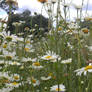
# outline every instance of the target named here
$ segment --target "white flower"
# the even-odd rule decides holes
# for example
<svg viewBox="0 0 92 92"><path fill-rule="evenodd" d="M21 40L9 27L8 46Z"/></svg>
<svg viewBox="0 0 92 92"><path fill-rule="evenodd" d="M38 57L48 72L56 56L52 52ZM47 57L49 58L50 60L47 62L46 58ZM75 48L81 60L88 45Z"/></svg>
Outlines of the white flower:
<svg viewBox="0 0 92 92"><path fill-rule="evenodd" d="M57 91L62 92L66 91L65 86L62 84L60 84L58 89L58 85L55 85L51 87L50 91L55 92L59 92Z"/></svg>
<svg viewBox="0 0 92 92"><path fill-rule="evenodd" d="M17 82L12 82L10 83L6 83L6 87L18 87L22 84Z"/></svg>
<svg viewBox="0 0 92 92"><path fill-rule="evenodd" d="M0 89L0 92L9 92L13 90L13 87L8 87L6 88L7 87Z"/></svg>
<svg viewBox="0 0 92 92"><path fill-rule="evenodd" d="M33 77L32 77L31 81L33 85L33 86L37 86L40 85L40 81L36 79Z"/></svg>
<svg viewBox="0 0 92 92"><path fill-rule="evenodd" d="M89 51L92 51L92 46L88 46Z"/></svg>
<svg viewBox="0 0 92 92"><path fill-rule="evenodd" d="M11 41L16 42L17 36L12 34L11 36L10 31L6 32L7 31L3 31L2 34L5 40L9 42Z"/></svg>
<svg viewBox="0 0 92 92"><path fill-rule="evenodd" d="M0 60L0 65L4 64L6 62L4 60Z"/></svg>
<svg viewBox="0 0 92 92"><path fill-rule="evenodd" d="M34 87L37 86L41 85L40 84L40 81L36 79L33 77L32 78L28 77L26 83L32 84Z"/></svg>
<svg viewBox="0 0 92 92"><path fill-rule="evenodd" d="M42 80L44 81L52 79L51 78L51 76L46 77L42 76L41 79Z"/></svg>
<svg viewBox="0 0 92 92"><path fill-rule="evenodd" d="M28 58L23 57L21 61L24 62L32 61L32 59L28 57Z"/></svg>
<svg viewBox="0 0 92 92"><path fill-rule="evenodd" d="M13 22L12 25L14 25L15 27L18 26L19 26L23 23L17 22Z"/></svg>
<svg viewBox="0 0 92 92"><path fill-rule="evenodd" d="M81 75L83 72L85 76L87 73L88 72L92 72L92 64L91 63L87 66L76 70L73 72L76 72L76 75L82 76Z"/></svg>
<svg viewBox="0 0 92 92"><path fill-rule="evenodd" d="M72 59L70 58L66 60L62 60L61 63L64 64L68 64L72 62Z"/></svg>
<svg viewBox="0 0 92 92"><path fill-rule="evenodd" d="M20 75L16 74L13 74L11 80L14 81L19 81L20 79Z"/></svg>
<svg viewBox="0 0 92 92"><path fill-rule="evenodd" d="M88 37L90 35L89 30L90 29L84 28L83 27L79 33L81 33L79 34L85 37Z"/></svg>
<svg viewBox="0 0 92 92"><path fill-rule="evenodd" d="M8 72L0 72L0 78L5 77L6 79L10 79L11 78L8 74Z"/></svg>
<svg viewBox="0 0 92 92"><path fill-rule="evenodd" d="M35 69L39 70L43 68L43 66L41 66L39 62L34 62L31 67L34 69Z"/></svg>
<svg viewBox="0 0 92 92"><path fill-rule="evenodd" d="M16 52L12 52L4 51L3 52L5 59L10 60L14 58L16 54Z"/></svg>
<svg viewBox="0 0 92 92"><path fill-rule="evenodd" d="M57 2L57 0L51 0L51 1L53 4Z"/></svg>
<svg viewBox="0 0 92 92"><path fill-rule="evenodd" d="M15 61L13 62L14 61L10 62L7 64L13 65L17 65L18 66L22 64Z"/></svg>
<svg viewBox="0 0 92 92"><path fill-rule="evenodd" d="M70 5L70 3L63 3L61 4L65 7L69 7Z"/></svg>
<svg viewBox="0 0 92 92"><path fill-rule="evenodd" d="M83 6L82 5L78 5L74 4L74 7L77 9L82 9Z"/></svg>
<svg viewBox="0 0 92 92"><path fill-rule="evenodd" d="M54 60L60 57L58 56L60 55L56 55L56 53L49 51L45 53L47 54L43 56L42 55L41 59L46 60Z"/></svg>

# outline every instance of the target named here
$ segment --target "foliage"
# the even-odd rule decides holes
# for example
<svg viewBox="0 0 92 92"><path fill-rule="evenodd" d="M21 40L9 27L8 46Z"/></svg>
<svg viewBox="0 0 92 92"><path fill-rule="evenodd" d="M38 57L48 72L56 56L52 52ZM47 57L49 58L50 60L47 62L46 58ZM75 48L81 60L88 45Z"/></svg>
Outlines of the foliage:
<svg viewBox="0 0 92 92"><path fill-rule="evenodd" d="M9 13L9 6L6 2L6 0L1 0L0 3L0 8L4 10L8 15ZM17 7L16 6L12 6L12 8L11 13L13 13L16 9L17 11Z"/></svg>
<svg viewBox="0 0 92 92"><path fill-rule="evenodd" d="M11 31L11 33L15 33L15 31L13 31L17 28L13 25L14 22L18 22L22 21L26 22L24 23L19 26L18 27L18 33L20 33L24 32L26 27L29 27L27 28L31 29L35 28L36 29L34 33L34 35L37 35L39 31L40 28L44 29L42 30L42 34L41 35L48 31L48 19L41 15L38 15L32 16L30 11L28 10L26 10L22 13L16 14L12 14L12 15L8 21L8 29L6 29Z"/></svg>

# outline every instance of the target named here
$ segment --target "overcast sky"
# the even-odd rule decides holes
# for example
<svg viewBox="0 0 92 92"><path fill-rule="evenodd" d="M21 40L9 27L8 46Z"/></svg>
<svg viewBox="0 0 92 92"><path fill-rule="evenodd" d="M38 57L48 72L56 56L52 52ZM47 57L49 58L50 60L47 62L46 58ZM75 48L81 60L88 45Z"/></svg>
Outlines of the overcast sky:
<svg viewBox="0 0 92 92"><path fill-rule="evenodd" d="M32 12L32 14L35 12L41 13L42 4L36 0L17 0L18 2L19 9L18 12L22 12L23 10L28 9ZM70 16L72 18L76 17L76 11L73 7L72 5L70 8L70 13L71 11ZM92 15L92 0L89 0L88 13L87 15ZM83 0L72 0L72 4L74 4L81 5L82 1ZM85 17L85 11L87 3L88 0L84 0L84 4L83 11ZM3 12L1 13L0 11L0 16L5 16L7 15ZM43 10L43 15L45 15L47 17L48 16L45 10ZM71 3L70 2L71 0L66 0L67 3ZM56 7L56 6L55 5L55 7ZM68 1L68 2L67 2L67 1Z"/></svg>

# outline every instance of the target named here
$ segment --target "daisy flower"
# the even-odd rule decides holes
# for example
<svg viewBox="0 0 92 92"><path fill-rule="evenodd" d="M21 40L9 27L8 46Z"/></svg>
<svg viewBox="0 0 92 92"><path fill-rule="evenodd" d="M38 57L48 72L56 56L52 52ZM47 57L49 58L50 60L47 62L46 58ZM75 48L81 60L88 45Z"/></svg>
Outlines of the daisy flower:
<svg viewBox="0 0 92 92"><path fill-rule="evenodd" d="M16 53L17 52L13 52L3 51L3 52L5 59L10 60L11 60L15 57Z"/></svg>
<svg viewBox="0 0 92 92"><path fill-rule="evenodd" d="M41 79L41 80L46 81L51 79L52 77L51 76L47 76L47 77L42 76Z"/></svg>
<svg viewBox="0 0 92 92"><path fill-rule="evenodd" d="M55 85L51 87L50 91L53 92L59 92L57 91L62 92L66 91L65 86L62 84L60 84L58 89L58 85Z"/></svg>
<svg viewBox="0 0 92 92"><path fill-rule="evenodd" d="M60 57L58 56L60 55L56 55L56 53L49 51L45 53L47 54L43 56L42 55L41 59L46 60L55 60Z"/></svg>
<svg viewBox="0 0 92 92"><path fill-rule="evenodd" d="M22 84L17 82L12 82L10 83L6 83L6 87L18 87Z"/></svg>
<svg viewBox="0 0 92 92"><path fill-rule="evenodd" d="M43 68L44 67L40 65L40 62L34 62L31 67L34 69L37 69L38 70Z"/></svg>
<svg viewBox="0 0 92 92"><path fill-rule="evenodd" d="M40 85L40 81L36 79L33 77L32 77L31 81L33 85L33 86L37 86Z"/></svg>
<svg viewBox="0 0 92 92"><path fill-rule="evenodd" d="M81 75L83 72L85 76L87 73L88 72L92 72L92 63L91 63L87 66L76 70L73 72L76 72L76 75L82 76Z"/></svg>
<svg viewBox="0 0 92 92"><path fill-rule="evenodd" d="M27 79L27 83L31 84L32 83L34 87L37 86L38 86L40 85L40 81L33 77L32 78L28 77Z"/></svg>
<svg viewBox="0 0 92 92"><path fill-rule="evenodd" d="M14 61L10 62L7 64L13 65L17 65L18 66L22 64L15 61L13 62Z"/></svg>
<svg viewBox="0 0 92 92"><path fill-rule="evenodd" d="M72 62L72 59L70 58L66 60L62 60L61 63L64 64L68 64Z"/></svg>
<svg viewBox="0 0 92 92"><path fill-rule="evenodd" d="M48 2L47 1L47 0L37 0L42 3Z"/></svg>
<svg viewBox="0 0 92 92"><path fill-rule="evenodd" d="M88 46L89 51L92 51L92 46Z"/></svg>
<svg viewBox="0 0 92 92"><path fill-rule="evenodd" d="M20 75L16 74L13 74L12 77L12 79L10 80L15 81L19 81L20 79Z"/></svg>
<svg viewBox="0 0 92 92"><path fill-rule="evenodd" d="M21 61L23 62L27 62L32 61L32 59L28 57L28 58L23 57Z"/></svg>
<svg viewBox="0 0 92 92"><path fill-rule="evenodd" d="M5 88L7 87L0 89L0 92L9 92L13 90L13 89L14 88L10 87Z"/></svg>
<svg viewBox="0 0 92 92"><path fill-rule="evenodd" d="M5 40L9 42L13 41L16 42L17 36L15 35L11 35L9 30L8 32L4 31L3 31L2 34Z"/></svg>

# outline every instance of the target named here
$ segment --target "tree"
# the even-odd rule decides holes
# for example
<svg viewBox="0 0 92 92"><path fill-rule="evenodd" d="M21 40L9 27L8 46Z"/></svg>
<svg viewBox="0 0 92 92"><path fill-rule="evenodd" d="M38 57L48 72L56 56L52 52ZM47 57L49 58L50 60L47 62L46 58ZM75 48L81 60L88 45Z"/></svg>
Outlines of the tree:
<svg viewBox="0 0 92 92"><path fill-rule="evenodd" d="M4 10L4 12L5 10L8 15L9 13L9 6L6 2L6 0L1 0L0 3L0 8ZM12 4L12 8L11 13L15 12L14 11L18 9L18 7L13 5Z"/></svg>
<svg viewBox="0 0 92 92"><path fill-rule="evenodd" d="M6 29L12 32L10 33L15 33L15 31L14 31L16 27L13 25L11 25L15 22L25 21L25 23L21 24L18 29L19 29L18 32L18 33L25 32L24 28L25 29L27 27L30 29L34 29L32 28L36 29L34 33L34 35L38 35L39 31L42 35L43 34L48 31L48 18L43 17L45 16L39 15L32 16L30 11L26 9L23 13L13 14L12 15L10 18L10 20L8 22L8 29ZM38 26L35 26L36 25ZM31 35L31 32L30 33Z"/></svg>

